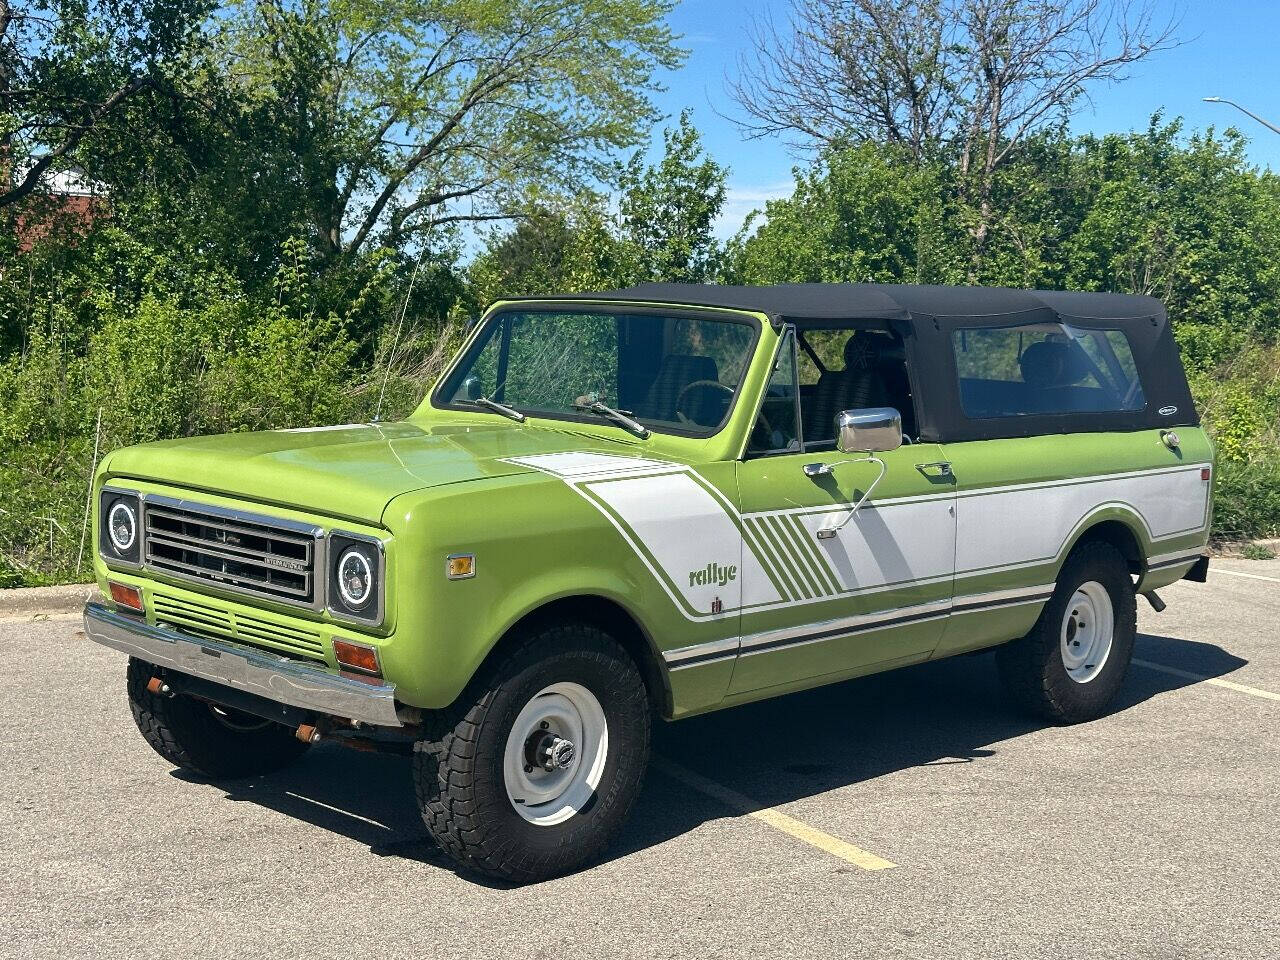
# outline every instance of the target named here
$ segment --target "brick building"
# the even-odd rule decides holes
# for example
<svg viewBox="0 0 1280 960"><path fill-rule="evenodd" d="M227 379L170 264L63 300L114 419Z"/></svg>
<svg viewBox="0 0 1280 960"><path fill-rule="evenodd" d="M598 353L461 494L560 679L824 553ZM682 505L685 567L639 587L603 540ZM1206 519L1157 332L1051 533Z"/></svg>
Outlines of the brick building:
<svg viewBox="0 0 1280 960"><path fill-rule="evenodd" d="M58 230L81 235L105 212L106 190L104 186L88 178L82 170L72 169L48 174L38 188L20 203L15 222L19 252L27 252L37 241Z"/></svg>

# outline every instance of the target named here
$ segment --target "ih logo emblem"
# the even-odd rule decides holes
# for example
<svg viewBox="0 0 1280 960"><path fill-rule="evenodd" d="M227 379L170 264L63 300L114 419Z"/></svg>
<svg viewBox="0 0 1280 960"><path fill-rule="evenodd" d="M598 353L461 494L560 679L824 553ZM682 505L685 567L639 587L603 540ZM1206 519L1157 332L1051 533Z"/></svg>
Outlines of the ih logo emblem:
<svg viewBox="0 0 1280 960"><path fill-rule="evenodd" d="M703 569L689 572L689 586L697 586L714 585L723 587L736 579L738 569L736 565L722 566L716 563L710 563Z"/></svg>

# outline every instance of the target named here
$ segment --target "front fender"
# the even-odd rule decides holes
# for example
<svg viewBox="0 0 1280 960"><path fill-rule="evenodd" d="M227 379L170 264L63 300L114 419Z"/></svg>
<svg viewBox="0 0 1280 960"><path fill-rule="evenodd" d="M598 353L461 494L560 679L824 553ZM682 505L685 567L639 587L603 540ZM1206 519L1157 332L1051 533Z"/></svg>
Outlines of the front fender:
<svg viewBox="0 0 1280 960"><path fill-rule="evenodd" d="M634 552L622 548L620 536L593 507L563 484L538 473L464 483L400 496L389 505L383 521L396 537L398 552L396 611L397 635L383 673L397 685L397 694L406 704L437 709L454 701L496 644L522 619L546 604L571 596L603 597L629 613L647 637L679 637L679 613ZM454 554L475 555L475 576L458 581L446 578L446 558Z"/></svg>

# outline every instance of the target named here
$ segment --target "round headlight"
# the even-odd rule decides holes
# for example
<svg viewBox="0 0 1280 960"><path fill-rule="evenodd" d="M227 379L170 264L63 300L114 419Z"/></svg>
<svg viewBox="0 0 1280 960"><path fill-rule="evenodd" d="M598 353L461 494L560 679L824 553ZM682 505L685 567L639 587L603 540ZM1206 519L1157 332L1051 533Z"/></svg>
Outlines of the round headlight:
<svg viewBox="0 0 1280 960"><path fill-rule="evenodd" d="M342 554L338 562L337 571L338 588L343 601L349 608L359 609L369 601L373 590L373 572L368 558L359 550L352 548Z"/></svg>
<svg viewBox="0 0 1280 960"><path fill-rule="evenodd" d="M135 542L137 534L137 524L135 512L131 506L124 502L117 502L110 509L108 515L108 528L111 541L117 551L123 553L131 549Z"/></svg>

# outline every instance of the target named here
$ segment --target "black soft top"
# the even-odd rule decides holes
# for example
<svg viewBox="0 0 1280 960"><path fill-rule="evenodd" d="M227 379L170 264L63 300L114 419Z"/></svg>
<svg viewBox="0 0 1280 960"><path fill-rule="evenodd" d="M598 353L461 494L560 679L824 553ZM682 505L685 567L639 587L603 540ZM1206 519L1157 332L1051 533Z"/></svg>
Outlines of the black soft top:
<svg viewBox="0 0 1280 960"><path fill-rule="evenodd" d="M1052 314L1048 319L1127 321L1155 320L1163 324L1166 312L1161 302L1149 297L1105 293L1048 291L979 287L881 284L816 283L740 286L676 283L643 283L630 288L554 298L599 301L638 301L742 309L764 313L776 320L802 325L813 322L865 319L964 318L1029 322L1028 314Z"/></svg>
<svg viewBox="0 0 1280 960"><path fill-rule="evenodd" d="M788 284L757 286L727 286L675 283L647 283L619 290L521 299L542 301L623 302L747 310L766 314L775 325L788 324L801 328L851 324L893 328L903 341L915 386L914 402L920 439L940 443L1061 433L1133 431L1199 423L1165 308L1158 299L1132 295L977 287L871 284ZM1146 403L1141 410L1081 412L975 419L963 414L952 336L966 329L1061 322L1083 329L1118 329L1128 338Z"/></svg>

